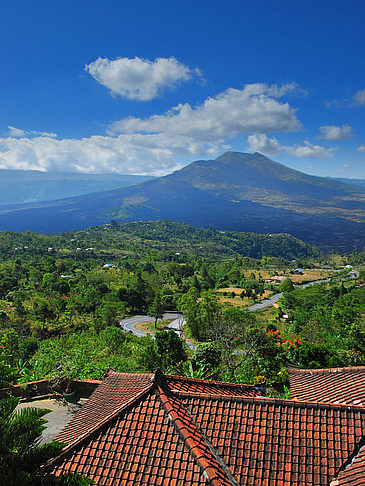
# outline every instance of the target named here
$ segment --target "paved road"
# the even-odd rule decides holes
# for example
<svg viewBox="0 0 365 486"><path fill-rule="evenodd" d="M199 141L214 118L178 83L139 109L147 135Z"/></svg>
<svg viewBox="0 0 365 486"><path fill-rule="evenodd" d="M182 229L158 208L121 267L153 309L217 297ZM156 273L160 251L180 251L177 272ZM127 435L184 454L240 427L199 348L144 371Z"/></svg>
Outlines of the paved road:
<svg viewBox="0 0 365 486"><path fill-rule="evenodd" d="M136 329L135 325L139 323L146 322L154 322L155 318L148 316L136 316L124 319L120 321L120 325L123 331L132 333L137 336L140 337L146 336L148 334L152 336L155 334L151 333L148 333L142 330ZM175 319L171 321L167 327L168 329L172 329L180 335L182 327L185 322L180 314L176 313L165 313L163 317L165 319Z"/></svg>
<svg viewBox="0 0 365 486"><path fill-rule="evenodd" d="M252 305L248 307L249 312L250 311L254 311L263 309L273 305L276 302L283 296L283 293L278 293L258 303Z"/></svg>
<svg viewBox="0 0 365 486"><path fill-rule="evenodd" d="M248 310L253 311L260 310L268 307L271 306L280 299L283 295L283 293L278 293L256 304L254 304L248 307ZM303 289L310 286L321 283L329 282L331 280L329 279L324 279L322 280L318 280L314 281L298 286L298 287Z"/></svg>
<svg viewBox="0 0 365 486"><path fill-rule="evenodd" d="M147 316L134 316L134 317L121 320L120 323L121 328L126 332L130 332L139 337L145 336L148 334L153 337L154 333L148 333L144 331L136 329L135 325L142 322L150 321L154 321L154 318ZM173 313L164 313L164 319L175 319L166 327L169 329L173 329L181 336L182 327L185 322L181 314ZM248 311L255 311L264 309L271 306L283 296L283 293L278 293L258 303L252 305L248 307ZM332 279L325 279L321 280L318 280L301 285L300 288L305 288L316 284L329 282ZM357 278L359 274L354 270L352 278ZM340 280L346 280L345 278Z"/></svg>

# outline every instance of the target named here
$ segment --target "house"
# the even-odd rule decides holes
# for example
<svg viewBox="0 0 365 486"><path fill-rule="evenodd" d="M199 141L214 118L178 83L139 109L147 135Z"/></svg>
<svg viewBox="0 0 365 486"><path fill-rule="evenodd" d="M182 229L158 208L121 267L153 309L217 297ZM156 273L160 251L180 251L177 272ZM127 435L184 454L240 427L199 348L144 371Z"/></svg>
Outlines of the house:
<svg viewBox="0 0 365 486"><path fill-rule="evenodd" d="M68 443L60 455L46 467L56 475L66 471L78 472L92 478L96 485L197 485L226 486L232 485L283 486L322 485L341 486L364 483L357 480L365 477L361 449L365 436L365 407L307 401L274 399L259 396L255 387L164 375L160 370L153 374L134 374L118 373L110 370L89 400L59 435L58 439Z"/></svg>
<svg viewBox="0 0 365 486"><path fill-rule="evenodd" d="M303 275L303 269L299 268L296 269L290 272L291 274L298 275Z"/></svg>

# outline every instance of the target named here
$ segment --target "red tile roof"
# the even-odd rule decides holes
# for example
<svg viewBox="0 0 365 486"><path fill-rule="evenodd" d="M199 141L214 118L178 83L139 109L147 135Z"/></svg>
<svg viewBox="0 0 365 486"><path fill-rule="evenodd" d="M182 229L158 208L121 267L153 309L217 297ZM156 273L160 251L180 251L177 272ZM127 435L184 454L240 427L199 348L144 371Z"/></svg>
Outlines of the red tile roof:
<svg viewBox="0 0 365 486"><path fill-rule="evenodd" d="M94 391L90 398L75 417L56 438L61 442L70 443L91 430L97 425L104 422L109 417L135 399L141 394L150 388L155 376L154 374L134 374L131 380L131 374L125 373L121 373L109 372L109 373L98 388Z"/></svg>
<svg viewBox="0 0 365 486"><path fill-rule="evenodd" d="M72 437L70 445L48 467L56 474L67 471L76 471L92 478L96 485L126 486L143 484L158 485L239 485L276 486L329 485L335 476L341 477L340 469L357 453L365 434L365 407L344 406L271 399L240 395L241 385L220 384L163 375L160 371L153 375L129 375L110 372L88 403L89 420L93 419L93 423L84 428L81 413L73 419L63 433L63 437ZM349 485L359 483L338 483Z"/></svg>
<svg viewBox="0 0 365 486"><path fill-rule="evenodd" d="M215 381L210 381L170 375L165 375L166 383L172 391L212 395L223 396L237 396L248 397L257 396L258 392L254 386L250 385L244 385Z"/></svg>
<svg viewBox="0 0 365 486"><path fill-rule="evenodd" d="M288 368L290 383L290 392L293 399L308 401L317 401L327 403L354 405L365 406L365 366L360 367L335 368L327 369L306 369Z"/></svg>

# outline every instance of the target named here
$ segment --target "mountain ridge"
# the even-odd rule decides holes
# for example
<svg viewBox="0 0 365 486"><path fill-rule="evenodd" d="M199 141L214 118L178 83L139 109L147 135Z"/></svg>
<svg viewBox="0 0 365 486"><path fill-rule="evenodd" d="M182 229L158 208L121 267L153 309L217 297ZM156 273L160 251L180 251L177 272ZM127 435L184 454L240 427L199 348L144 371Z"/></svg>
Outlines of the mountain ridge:
<svg viewBox="0 0 365 486"><path fill-rule="evenodd" d="M202 227L236 231L251 231L261 233L285 232L328 250L332 248L343 249L355 249L363 247L365 239L365 189L344 183L302 173L273 161L258 153L244 154L237 152L227 152L214 160L199 160L171 174L135 185L110 191L42 204L0 208L0 228L18 230L29 229L42 232L57 232L83 228L115 219L121 221L166 219Z"/></svg>

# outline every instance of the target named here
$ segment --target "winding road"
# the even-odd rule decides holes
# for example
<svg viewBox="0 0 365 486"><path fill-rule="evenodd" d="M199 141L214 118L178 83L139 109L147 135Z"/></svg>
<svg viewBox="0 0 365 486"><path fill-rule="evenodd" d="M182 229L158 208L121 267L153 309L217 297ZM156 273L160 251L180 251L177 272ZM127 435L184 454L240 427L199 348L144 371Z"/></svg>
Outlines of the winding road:
<svg viewBox="0 0 365 486"><path fill-rule="evenodd" d="M152 336L155 335L142 330L136 329L135 325L144 322L154 322L155 318L149 316L145 316L136 316L119 321L121 327L124 332L128 332L134 334L135 336L142 337L146 336L148 334ZM179 335L181 335L182 326L183 326L185 322L181 314L171 312L163 314L163 319L174 319L168 324L167 329L173 329Z"/></svg>
<svg viewBox="0 0 365 486"><path fill-rule="evenodd" d="M143 337L148 334L153 337L154 333L148 333L142 330L136 329L135 325L144 322L153 322L155 319L149 316L136 316L124 319L119 322L123 331L131 333L139 337ZM168 324L167 329L173 329L180 337L182 333L182 328L185 323L185 321L182 315L177 313L170 312L164 314L163 319L175 319ZM261 310L271 306L283 296L283 293L278 293L258 303L249 306L247 310L252 311ZM332 279L328 278L326 279L313 281L299 286L302 289L316 284L329 282ZM353 271L352 278L357 278L359 274L357 271ZM346 280L345 278L340 280Z"/></svg>

